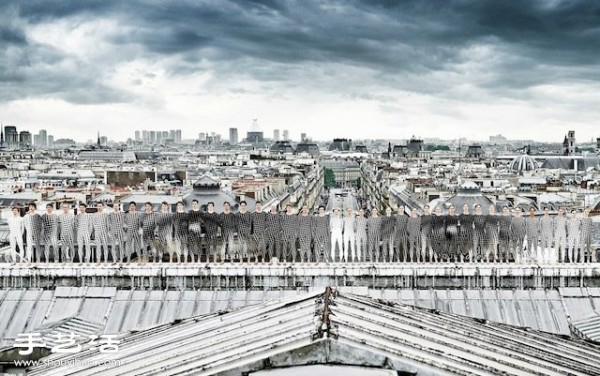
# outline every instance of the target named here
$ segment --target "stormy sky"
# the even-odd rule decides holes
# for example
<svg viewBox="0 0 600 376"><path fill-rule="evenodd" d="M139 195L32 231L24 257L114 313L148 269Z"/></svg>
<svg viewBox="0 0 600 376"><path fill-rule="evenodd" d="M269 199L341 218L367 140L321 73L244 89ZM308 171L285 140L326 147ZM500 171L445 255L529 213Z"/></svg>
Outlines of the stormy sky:
<svg viewBox="0 0 600 376"><path fill-rule="evenodd" d="M320 141L334 137L403 139L414 136L485 140L498 132L512 139L560 141L568 130L575 129L579 142L600 136L600 1L305 1L91 1L0 1L0 122L35 132L44 127L57 137L71 137L82 141L95 138L96 130L116 140L134 136L135 129L161 130L182 128L184 138L195 138L199 132L219 132L226 136L230 127L237 127L243 136L255 117L269 138L274 128L287 129L294 140L303 132Z"/></svg>

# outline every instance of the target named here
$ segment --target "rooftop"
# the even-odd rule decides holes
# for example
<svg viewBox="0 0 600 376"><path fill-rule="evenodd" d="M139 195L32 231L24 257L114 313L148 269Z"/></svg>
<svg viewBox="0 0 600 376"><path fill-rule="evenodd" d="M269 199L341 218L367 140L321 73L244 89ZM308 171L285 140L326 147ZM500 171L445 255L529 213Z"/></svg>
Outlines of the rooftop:
<svg viewBox="0 0 600 376"><path fill-rule="evenodd" d="M93 370L95 375L168 375L201 373L206 374L247 374L262 370L321 364L332 364L394 370L398 373L423 374L457 374L582 375L600 374L600 346L591 344L575 337L568 338L509 325L484 321L459 315L346 293L327 288L324 292L316 292L280 301L268 302L235 310L227 310L174 321L140 331L122 333L119 337L119 351L114 354L103 354L86 343L84 351L74 354L49 356L48 361L63 361L54 366L39 366L31 369L29 375L87 375ZM92 361L120 360L118 365L94 366ZM81 367L69 367L69 361L79 363Z"/></svg>

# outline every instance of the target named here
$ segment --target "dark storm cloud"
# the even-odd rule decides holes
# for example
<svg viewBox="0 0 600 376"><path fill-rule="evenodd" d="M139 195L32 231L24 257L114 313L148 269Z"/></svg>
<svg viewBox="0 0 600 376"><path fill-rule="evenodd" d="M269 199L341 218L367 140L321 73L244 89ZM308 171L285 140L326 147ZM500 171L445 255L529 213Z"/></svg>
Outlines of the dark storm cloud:
<svg viewBox="0 0 600 376"><path fill-rule="evenodd" d="M0 44L6 47L10 45L23 45L27 43L25 35L22 30L11 27L7 25L0 25Z"/></svg>
<svg viewBox="0 0 600 376"><path fill-rule="evenodd" d="M0 52L0 64L8 64L20 53L24 59L38 60L38 65L59 63L61 58L42 44L27 43L26 31L31 25L66 20L84 24L87 20L106 19L116 21L121 27L108 33L105 41L114 46L116 58L111 64L119 64L119 51L126 51L131 46L141 47L143 52L135 57L153 61L168 58L166 69L172 74L185 75L207 69L206 62L211 63L217 79L226 81L232 77L245 76L262 81L278 81L329 87L341 91L350 86L376 85L408 91L452 94L456 82L467 82L491 95L519 96L519 90L546 83L600 79L595 73L600 59L600 2L582 1L337 1L332 2L258 0L254 1L207 1L203 2L133 1L16 1L3 6L15 14L21 28L0 27L0 42L13 46L13 52ZM35 84L30 89L16 90L13 96L55 93L68 101L82 97L78 95L65 95L73 88L88 84L102 93L85 101L121 101L130 98L126 92L101 83L103 76L96 67L83 64L75 81L65 72L50 75L46 81ZM25 69L5 68L0 74L2 82L27 81L36 75L36 65L31 63ZM343 76L344 67L366 70L370 73L363 77ZM375 94L362 93L350 88L345 96L378 98ZM338 68L331 74L344 80L329 80L325 71L332 63ZM487 54L477 55L476 46L486 46ZM122 61L132 58L123 53Z"/></svg>

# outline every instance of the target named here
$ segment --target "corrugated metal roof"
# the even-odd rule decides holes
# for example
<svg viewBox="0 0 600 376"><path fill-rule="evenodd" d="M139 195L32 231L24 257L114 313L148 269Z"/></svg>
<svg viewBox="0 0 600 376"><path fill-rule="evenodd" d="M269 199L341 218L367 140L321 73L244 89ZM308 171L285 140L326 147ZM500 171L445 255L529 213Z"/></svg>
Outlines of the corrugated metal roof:
<svg viewBox="0 0 600 376"><path fill-rule="evenodd" d="M55 346L64 343L64 339L61 343L61 336L63 339L73 335L74 342L81 343L88 342L93 335L100 335L104 329L104 325L76 317L60 320L59 322L46 324L33 330L34 333L40 333L43 337L46 348L51 349Z"/></svg>
<svg viewBox="0 0 600 376"><path fill-rule="evenodd" d="M368 298L354 295L341 295L334 298L335 306L332 310L334 314L331 318L333 331L339 339L376 348L399 357L407 358L417 363L423 362L454 374L567 374L600 374L600 348L587 345L580 341L568 340L555 336L502 324L483 323L477 320L434 310L425 310L399 304L391 304L385 300L375 301Z"/></svg>
<svg viewBox="0 0 600 376"><path fill-rule="evenodd" d="M557 290L423 290L409 289L391 290L361 289L341 287L339 291L371 296L370 297L378 299L384 299L424 308L435 309L446 312L517 326L526 327L550 333L570 335L568 315Z"/></svg>
<svg viewBox="0 0 600 376"><path fill-rule="evenodd" d="M38 289L18 289L0 290L0 349L12 345L17 335L21 333L34 332L38 327L67 319L77 318L102 325L104 335L135 329L141 329L185 318L272 301L276 301L306 294L305 290L153 290L120 290L110 287L57 287L54 291ZM583 319L600 310L600 288L561 288L557 290L460 290L370 289L366 287L341 287L340 292L356 294L468 316L485 320L530 328L550 333L570 335L569 321ZM317 293L321 289L310 290Z"/></svg>
<svg viewBox="0 0 600 376"><path fill-rule="evenodd" d="M14 344L17 334L30 332L35 333L38 327L74 317L101 325L103 334L110 334L135 329L141 329L170 322L174 320L271 301L277 301L300 295L306 295L306 290L273 290L269 291L219 290L210 291L202 290L118 290L112 287L58 287L54 290L30 289L18 289L0 290L0 349Z"/></svg>
<svg viewBox="0 0 600 376"><path fill-rule="evenodd" d="M600 375L600 348L578 339L571 339L507 325L487 322L477 319L360 296L326 291L318 294L309 294L280 302L269 302L237 310L206 315L179 321L122 336L118 353L107 354L88 348L77 354L47 357L48 361L63 361L61 365L52 367L42 366L32 369L29 375L142 375L241 374L266 368L325 363L360 365L418 373L428 370L429 374L488 375L500 374L511 375ZM118 361L122 363L99 366L89 362ZM81 367L68 366L76 361Z"/></svg>
<svg viewBox="0 0 600 376"><path fill-rule="evenodd" d="M571 326L574 332L581 337L587 340L595 342L600 344L600 313L594 311L594 314L587 317L583 319L572 322Z"/></svg>
<svg viewBox="0 0 600 376"><path fill-rule="evenodd" d="M87 349L68 358L73 359L87 359L95 361L112 360L122 360L122 367L95 367L91 369L67 367L46 368L42 367L32 371L31 375L75 375L80 374L115 375L167 375L182 374L192 369L200 370L209 369L214 373L229 368L232 362L255 357L261 357L265 354L276 354L282 350L279 346L302 345L310 344L313 333L318 332L319 324L315 320L315 300L321 294L306 294L306 295L281 302L269 302L231 312L220 312L196 317L126 335L120 342L118 354L105 354ZM53 356L48 359L67 358Z"/></svg>

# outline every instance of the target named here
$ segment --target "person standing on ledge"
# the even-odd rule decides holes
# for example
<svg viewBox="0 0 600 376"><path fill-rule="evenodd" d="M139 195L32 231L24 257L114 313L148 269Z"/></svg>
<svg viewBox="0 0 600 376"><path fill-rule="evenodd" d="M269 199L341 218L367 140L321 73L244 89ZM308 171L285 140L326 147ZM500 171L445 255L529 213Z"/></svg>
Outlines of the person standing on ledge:
<svg viewBox="0 0 600 376"><path fill-rule="evenodd" d="M427 251L429 251L429 261L432 262L433 260L432 234L432 217L429 205L425 205L423 214L421 217L421 236L420 243L421 247L420 252L422 261L425 262L427 258Z"/></svg>
<svg viewBox="0 0 600 376"><path fill-rule="evenodd" d="M286 207L286 213L281 216L281 221L283 244L283 256L282 254L283 261L289 261L291 257L291 262L295 262L297 250L296 245L298 234L298 220L297 216L293 212L293 208L289 203Z"/></svg>
<svg viewBox="0 0 600 376"><path fill-rule="evenodd" d="M15 263L17 260L17 254L20 256L21 260L24 260L23 255L25 254L25 250L23 242L23 237L25 229L24 219L21 217L19 207L13 206L11 210L11 214L7 220L9 229L9 236L10 252L11 260L8 261ZM17 245L19 248L19 252L17 252Z"/></svg>
<svg viewBox="0 0 600 376"><path fill-rule="evenodd" d="M385 215L381 219L381 231L380 235L383 242L382 257L382 261L385 262L387 258L392 263L393 257L394 249L394 240L395 226L396 218L392 214L392 210L390 206L385 209Z"/></svg>
<svg viewBox="0 0 600 376"><path fill-rule="evenodd" d="M252 225L252 215L247 210L247 201L241 201L239 205L239 211L237 214L237 224L236 222L237 230L239 247L240 259L240 263L245 258L250 261L248 250L251 239Z"/></svg>
<svg viewBox="0 0 600 376"><path fill-rule="evenodd" d="M41 258L41 250L40 241L42 229L42 225L41 216L36 213L37 207L35 203L30 203L28 206L28 211L24 218L25 229L26 231L26 251L25 258L30 262L35 259L36 262L40 262ZM35 247L35 255L34 252L34 245Z"/></svg>
<svg viewBox="0 0 600 376"><path fill-rule="evenodd" d="M483 260L487 245L485 242L485 224L486 216L482 212L482 208L480 204L475 204L475 214L473 217L473 225L474 229L473 236L473 252L474 260L481 262Z"/></svg>
<svg viewBox="0 0 600 376"><path fill-rule="evenodd" d="M381 217L378 216L377 208L372 208L371 215L368 219L367 224L368 240L368 244L369 262L379 262L380 251L381 233Z"/></svg>
<svg viewBox="0 0 600 376"><path fill-rule="evenodd" d="M586 260L589 262L596 262L596 254L592 252L591 245L592 229L593 225L592 218L589 217L590 212L590 208L585 208L583 213L583 217L581 220L581 230L579 239L580 257L577 261L586 262Z"/></svg>
<svg viewBox="0 0 600 376"><path fill-rule="evenodd" d="M416 207L411 210L411 215L408 219L407 224L407 230L409 246L409 260L411 263L415 261L419 262L420 249L419 245L421 234L421 217L419 217Z"/></svg>
<svg viewBox="0 0 600 376"><path fill-rule="evenodd" d="M255 211L251 213L252 235L253 250L253 254L255 258L255 263L259 262L259 256L264 263L265 258L266 244L267 213L263 212L262 201L256 201L255 206Z"/></svg>
<svg viewBox="0 0 600 376"><path fill-rule="evenodd" d="M208 202L206 206L206 211L200 214L205 226L205 230L207 247L207 256L209 261L211 256L213 257L213 262L217 263L217 256L220 255L217 248L218 235L220 223L220 216L215 212L214 207L214 202ZM220 262L225 262L224 258L221 258ZM186 217L186 222L188 219ZM183 258L186 260L186 257ZM187 236L186 239L187 242Z"/></svg>
<svg viewBox="0 0 600 376"><path fill-rule="evenodd" d="M60 241L62 242L61 250L62 262L73 262L75 254L76 224L75 226L76 219L68 204L64 203L61 207L63 212L58 216Z"/></svg>
<svg viewBox="0 0 600 376"><path fill-rule="evenodd" d="M303 205L300 213L297 218L298 224L298 236L300 248L300 262L302 263L311 261L311 252L312 230L313 225L312 222L312 216L309 215L307 205Z"/></svg>
<svg viewBox="0 0 600 376"><path fill-rule="evenodd" d="M442 259L442 255L444 254L445 242L445 221L446 216L442 213L440 205L437 205L434 210L434 214L432 218L432 240L434 253L431 261L436 262Z"/></svg>
<svg viewBox="0 0 600 376"><path fill-rule="evenodd" d="M398 209L398 213L396 217L395 229L394 242L394 246L396 250L394 253L394 258L398 261L403 260L405 263L408 259L408 231L407 229L408 217L405 212L405 205L400 205ZM390 257L390 261L394 261L391 255Z"/></svg>
<svg viewBox="0 0 600 376"><path fill-rule="evenodd" d="M121 210L121 205L117 203L113 205L113 212L109 213L108 219L110 236L112 241L111 254L114 262L122 262L124 259L127 251L126 248L126 239L127 235L125 221L126 217L126 213Z"/></svg>
<svg viewBox="0 0 600 376"><path fill-rule="evenodd" d="M169 254L170 261L172 261L172 250L173 246L172 242L173 236L173 224L172 215L170 212L169 204L164 200L161 204L160 212L156 214L156 220L158 240L157 245L158 257L158 261L161 262L164 254Z"/></svg>
<svg viewBox="0 0 600 376"><path fill-rule="evenodd" d="M45 261L49 263L50 251L50 245L53 249L53 258L55 263L59 262L58 232L58 217L54 213L54 208L52 204L46 204L46 213L41 216L42 220L42 229L43 233L42 236L45 245L44 250Z"/></svg>
<svg viewBox="0 0 600 376"><path fill-rule="evenodd" d="M232 262L239 251L235 244L235 238L234 238L237 226L237 219L234 213L232 213L230 203L226 201L223 204L223 211L220 215L219 219L220 221L222 237L221 258L223 263L227 255Z"/></svg>
<svg viewBox="0 0 600 376"><path fill-rule="evenodd" d="M87 207L85 203L80 203L78 207L78 213L76 217L76 227L78 250L78 254L80 263L84 262L84 257L86 263L90 263L93 258L93 255L91 247L91 237L93 229L92 220L91 216L86 211ZM85 253L83 252L85 247Z"/></svg>
<svg viewBox="0 0 600 376"><path fill-rule="evenodd" d="M572 210L570 217L568 220L568 258L569 262L572 263L576 262L579 258L579 254L578 249L579 239L581 231L581 221L576 210Z"/></svg>
<svg viewBox="0 0 600 376"><path fill-rule="evenodd" d="M461 241L460 246L460 261L464 262L465 258L468 258L469 262L473 262L473 248L474 242L473 238L474 230L474 221L475 217L471 215L469 205L465 203L462 208L462 212L459 216L460 232L460 237Z"/></svg>
<svg viewBox="0 0 600 376"><path fill-rule="evenodd" d="M486 215L485 226L486 241L487 247L486 258L485 256L486 262L490 262L490 253L495 263L498 259L497 254L498 249L499 233L499 222L498 217L496 214L496 208L493 204L488 207L488 214Z"/></svg>
<svg viewBox="0 0 600 376"><path fill-rule="evenodd" d="M102 254L106 263L108 262L108 258L109 234L109 228L108 215L104 211L104 205L101 201L96 204L97 212L92 215L91 216L95 242L96 242L96 262L101 262Z"/></svg>
<svg viewBox="0 0 600 376"><path fill-rule="evenodd" d="M125 218L125 224L127 236L126 240L127 250L127 263L129 263L134 253L139 259L142 245L141 243L142 227L142 223L141 216L139 212L137 212L137 204L134 202L130 202L128 208L128 212Z"/></svg>
<svg viewBox="0 0 600 376"><path fill-rule="evenodd" d="M356 235L355 230L355 220L352 208L348 207L346 210L346 214L343 219L343 258L345 262L349 262L351 257L353 262L355 258L355 239Z"/></svg>
<svg viewBox="0 0 600 376"><path fill-rule="evenodd" d="M142 216L142 251L144 262L149 261L148 249L149 247L154 261L158 261L157 258L156 244L155 240L156 222L156 213L154 213L152 203L147 201L144 205L144 212Z"/></svg>
<svg viewBox="0 0 600 376"><path fill-rule="evenodd" d="M334 208L330 220L329 227L331 232L330 239L331 245L330 243L331 261L336 263L336 245L339 250L340 259L341 261L343 250L343 220L340 216L340 212L338 208Z"/></svg>
<svg viewBox="0 0 600 376"><path fill-rule="evenodd" d="M189 254L191 258L191 263L195 262L195 256L200 263L202 252L202 214L198 200L194 199L192 201L192 207L188 214L187 218L189 238L188 237L189 250Z"/></svg>
<svg viewBox="0 0 600 376"><path fill-rule="evenodd" d="M272 263L274 258L281 260L281 251L282 253L281 241L282 231L280 214L278 212L277 205L272 205L270 211L266 218L267 255L268 260Z"/></svg>
<svg viewBox="0 0 600 376"><path fill-rule="evenodd" d="M525 219L526 225L527 249L527 253L525 257L525 261L531 263L541 259L539 252L538 245L540 226L540 222L536 215L536 209L532 206L529 210L529 216Z"/></svg>
<svg viewBox="0 0 600 376"><path fill-rule="evenodd" d="M330 229L329 217L326 213L326 208L322 205L318 207L318 214L313 219L312 237L314 244L314 251L315 257L317 264L321 259L328 263L329 261L330 254L328 249Z"/></svg>
<svg viewBox="0 0 600 376"><path fill-rule="evenodd" d="M560 260L561 264L565 262L566 249L567 243L567 219L564 215L564 210L561 206L558 210L558 215L555 217L554 222L555 245L555 249L556 257Z"/></svg>
<svg viewBox="0 0 600 376"><path fill-rule="evenodd" d="M459 235L459 218L456 214L456 207L451 203L448 209L448 214L445 219L446 228L445 229L447 244L445 257L449 263L451 261L457 262L458 258L460 242Z"/></svg>
<svg viewBox="0 0 600 376"><path fill-rule="evenodd" d="M183 262L187 264L189 251L188 245L189 241L189 224L188 220L189 214L185 212L183 202L179 201L176 205L176 212L172 215L174 238L173 248L169 258L171 263L172 261L173 249L178 263L180 263L183 254ZM207 248L207 254L211 255L210 246L210 241ZM216 252L211 254L216 257ZM207 240L208 238L208 232L207 234Z"/></svg>
<svg viewBox="0 0 600 376"><path fill-rule="evenodd" d="M367 249L367 219L363 208L359 208L358 215L355 219L356 243L355 241L356 257L357 255L356 261L360 262L364 262L366 257Z"/></svg>
<svg viewBox="0 0 600 376"><path fill-rule="evenodd" d="M540 219L540 237L542 244L541 243L543 253L542 258L543 262L554 262L555 259L553 253L552 249L554 238L554 222L553 218L549 214L549 208L545 206L544 211L544 215Z"/></svg>
<svg viewBox="0 0 600 376"><path fill-rule="evenodd" d="M511 222L512 220L508 206L503 206L502 211L502 215L498 218L499 222L499 237L500 241L499 252L499 256L500 262L509 262L511 251L511 240L510 236L511 232Z"/></svg>
<svg viewBox="0 0 600 376"><path fill-rule="evenodd" d="M514 250L514 258L515 262L520 263L525 259L524 250L523 252L527 229L527 225L522 215L521 208L517 207L511 222L511 249Z"/></svg>

